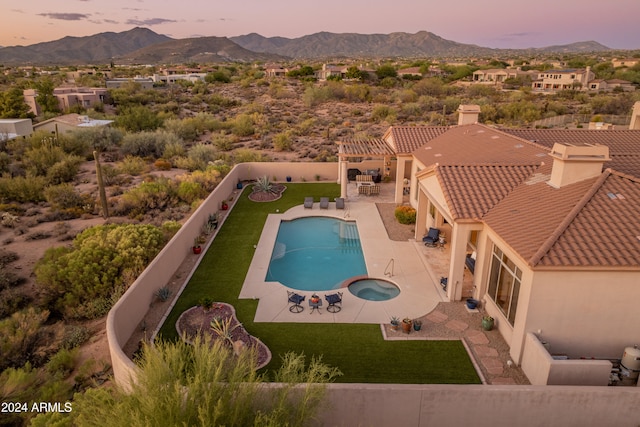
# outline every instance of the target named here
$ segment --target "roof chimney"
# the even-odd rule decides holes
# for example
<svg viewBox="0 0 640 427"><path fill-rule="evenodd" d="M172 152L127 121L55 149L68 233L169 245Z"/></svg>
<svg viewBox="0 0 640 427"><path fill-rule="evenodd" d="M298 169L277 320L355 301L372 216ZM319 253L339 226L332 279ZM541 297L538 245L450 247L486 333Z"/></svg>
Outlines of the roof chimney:
<svg viewBox="0 0 640 427"><path fill-rule="evenodd" d="M633 110L629 127L629 129L638 130L640 130L640 101L636 101L638 102L635 102Z"/></svg>
<svg viewBox="0 0 640 427"><path fill-rule="evenodd" d="M589 146L578 146L555 143L551 151L550 156L554 159L552 168L551 177L548 183L553 187L558 188L592 178L599 176L602 172L604 162L610 160L608 147L603 145Z"/></svg>
<svg viewBox="0 0 640 427"><path fill-rule="evenodd" d="M458 119L458 125L474 124L478 122L478 117L481 111L479 105L462 105L462 103L457 110L459 114Z"/></svg>

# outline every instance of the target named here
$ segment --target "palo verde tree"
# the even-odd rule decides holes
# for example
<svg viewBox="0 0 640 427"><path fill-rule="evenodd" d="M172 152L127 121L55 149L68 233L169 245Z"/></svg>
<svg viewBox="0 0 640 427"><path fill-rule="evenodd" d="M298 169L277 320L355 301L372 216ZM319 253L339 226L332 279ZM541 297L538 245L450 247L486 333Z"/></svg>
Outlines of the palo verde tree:
<svg viewBox="0 0 640 427"><path fill-rule="evenodd" d="M329 367L316 357L306 366L304 356L289 353L284 356L281 368L275 373L274 380L279 384L271 386L266 384L267 376L256 373L256 357L253 351L245 349L237 356L220 340L211 342L210 338L197 337L192 345L182 342L159 342L152 346L144 346L136 382L128 392L119 387L90 389L83 394L75 394L72 411L66 414L56 413L44 414L33 420L31 426L119 426L126 427L149 426L297 426L308 425L316 414L323 400L326 384L342 374L335 368Z"/></svg>
<svg viewBox="0 0 640 427"><path fill-rule="evenodd" d="M47 249L43 258L35 265L36 282L43 296L43 302L55 312L60 313L66 318L77 319L91 319L105 314L166 243L163 232L157 227L150 225L126 224L110 224L90 228L77 235L71 247L60 247Z"/></svg>

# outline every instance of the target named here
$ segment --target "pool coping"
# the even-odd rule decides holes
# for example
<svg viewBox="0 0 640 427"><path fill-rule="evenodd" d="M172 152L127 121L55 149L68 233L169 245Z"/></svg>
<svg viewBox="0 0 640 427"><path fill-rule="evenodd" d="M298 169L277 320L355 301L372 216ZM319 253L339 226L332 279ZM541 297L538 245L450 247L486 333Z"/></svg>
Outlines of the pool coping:
<svg viewBox="0 0 640 427"><path fill-rule="evenodd" d="M434 283L419 247L413 239L403 242L389 240L375 203L351 203L348 210L336 210L335 203L331 202L328 209L319 210L317 202L311 209L305 209L301 204L282 213L276 212L268 215L258 243L254 248L254 255L238 298L258 300L254 322L352 323L378 324L388 322L392 316L416 318L431 312L438 303L445 300L440 287ZM343 309L337 313L329 313L323 310L319 316L315 311L311 317L309 306L301 313L291 313L288 309L287 290L310 295L312 291L301 291L289 288L278 282L264 281L281 220L289 220L307 216L324 216L356 221L369 278L379 278L393 283L402 290L397 297L387 301L368 301L359 298L346 291L343 296ZM394 271L391 277L384 274L390 259L394 259Z"/></svg>

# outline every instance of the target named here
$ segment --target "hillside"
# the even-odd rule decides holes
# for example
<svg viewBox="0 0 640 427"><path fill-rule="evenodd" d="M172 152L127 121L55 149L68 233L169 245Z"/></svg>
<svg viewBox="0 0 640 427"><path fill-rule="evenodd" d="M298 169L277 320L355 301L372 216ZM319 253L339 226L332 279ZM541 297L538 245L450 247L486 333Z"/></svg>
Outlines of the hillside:
<svg viewBox="0 0 640 427"><path fill-rule="evenodd" d="M197 38L170 40L140 49L118 58L116 62L121 63L156 64L154 63L173 64L192 62L200 63L231 62L250 62L262 60L274 61L284 59L278 55L267 53L258 53L250 51L224 37L201 37Z"/></svg>
<svg viewBox="0 0 640 427"><path fill-rule="evenodd" d="M61 65L76 64L85 64L107 62L112 58L126 55L132 52L145 47L170 40L167 36L161 35L145 28L136 27L128 31L118 33L110 32L100 33L95 35L82 37L74 37L68 36L58 40L26 46L13 46L0 49L0 63L9 65L16 64L57 64Z"/></svg>
<svg viewBox="0 0 640 427"><path fill-rule="evenodd" d="M267 38L254 33L248 35L229 38L244 48L258 52L270 52L294 58L317 58L341 56L350 57L407 57L443 55L454 56L484 55L497 52L496 50L479 46L459 43L444 39L432 33L424 31L413 34L399 32L388 34L368 34L345 33L339 34L326 32L322 32L293 39L279 37Z"/></svg>

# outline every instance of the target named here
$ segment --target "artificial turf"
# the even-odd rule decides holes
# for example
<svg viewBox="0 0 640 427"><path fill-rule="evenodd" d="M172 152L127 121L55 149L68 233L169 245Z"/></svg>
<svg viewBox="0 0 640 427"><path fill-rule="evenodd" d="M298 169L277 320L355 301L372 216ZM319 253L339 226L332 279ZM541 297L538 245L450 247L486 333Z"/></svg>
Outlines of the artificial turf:
<svg viewBox="0 0 640 427"><path fill-rule="evenodd" d="M166 339L177 339L175 323L180 314L206 296L235 306L237 316L249 333L261 339L271 350L273 358L267 369L279 367L280 355L289 351L322 357L325 363L339 368L344 375L338 378L338 382L356 383L437 384L479 384L480 380L461 342L457 341L387 341L383 340L379 325L364 324L270 323L253 323L258 301L238 298L245 277L267 216L277 210L283 212L293 206L301 204L305 197L312 195L317 202L321 196L339 197L340 185L331 183L287 183L287 188L280 199L272 202L254 202L248 199L249 190L245 189L239 197L201 262L161 329L159 334Z"/></svg>

